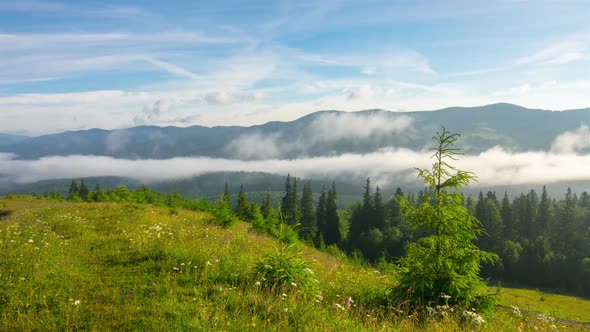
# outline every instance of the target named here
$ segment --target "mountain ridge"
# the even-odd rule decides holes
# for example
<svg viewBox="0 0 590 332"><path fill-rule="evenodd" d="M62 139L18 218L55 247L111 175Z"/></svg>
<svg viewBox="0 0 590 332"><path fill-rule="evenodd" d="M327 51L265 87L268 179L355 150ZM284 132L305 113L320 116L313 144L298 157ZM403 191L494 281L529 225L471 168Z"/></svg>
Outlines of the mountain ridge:
<svg viewBox="0 0 590 332"><path fill-rule="evenodd" d="M475 107L452 107L428 111L396 112L379 109L372 109L354 112L324 110L311 113L292 121L274 121L252 126L217 126L209 127L198 125L186 127L167 126L163 127L151 125L109 130L97 128L57 133L25 138L21 136L12 142L0 135L0 152L14 153L20 159L34 159L48 156L83 155L98 155L129 159L164 159L176 157L202 156L216 158L244 159L285 158L297 158L303 156L319 156L328 154L373 152L386 147L422 148L429 142L431 135L443 125L449 129L464 136L465 143L460 147L467 153L479 153L497 145L518 151L549 149L556 136L564 132L574 130L584 124L590 125L590 108L561 111L530 109L507 102ZM252 153L242 153L245 148L250 148Z"/></svg>

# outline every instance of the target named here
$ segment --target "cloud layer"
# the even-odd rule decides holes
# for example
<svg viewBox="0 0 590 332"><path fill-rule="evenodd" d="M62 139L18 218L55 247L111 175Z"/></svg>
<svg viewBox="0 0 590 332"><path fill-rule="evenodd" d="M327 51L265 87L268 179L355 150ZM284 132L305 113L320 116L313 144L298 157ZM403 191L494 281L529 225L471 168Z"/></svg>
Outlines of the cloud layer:
<svg viewBox="0 0 590 332"><path fill-rule="evenodd" d="M11 155L0 155L1 183L11 181L18 183L27 183L47 179L100 176L122 176L147 181L171 180L220 171L251 171L284 174L290 173L302 177L333 177L345 175L368 176L383 184L391 183L395 184L412 183L416 177L415 167L430 168L429 152L404 149L388 149L368 154L345 154L337 156L294 159L290 160L272 159L246 161L238 160L207 158L175 158L164 160L127 160L101 156L65 156L45 157L38 160L13 160ZM456 167L474 172L478 177L477 185L488 186L497 185L542 184L590 180L590 154L582 155L570 153L540 152L513 153L499 147L495 147L478 155L466 155L456 162Z"/></svg>

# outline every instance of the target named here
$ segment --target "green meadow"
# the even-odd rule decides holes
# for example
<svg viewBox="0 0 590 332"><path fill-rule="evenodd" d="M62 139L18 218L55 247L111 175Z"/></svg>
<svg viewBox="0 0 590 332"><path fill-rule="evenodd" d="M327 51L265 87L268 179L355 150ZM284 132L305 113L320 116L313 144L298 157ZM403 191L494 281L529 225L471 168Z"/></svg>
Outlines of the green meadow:
<svg viewBox="0 0 590 332"><path fill-rule="evenodd" d="M287 245L254 231L249 223L239 222L227 228L217 225L212 215L208 213L132 204L59 202L29 197L0 198L0 331L296 331L446 331L477 330L490 331L585 330L590 319L590 300L509 288L499 290L501 309L479 313L485 322L476 322L460 308L434 307L427 312L408 314L401 305L388 298L388 291L396 282L394 268L379 269L353 261L334 249L320 251L298 242Z"/></svg>

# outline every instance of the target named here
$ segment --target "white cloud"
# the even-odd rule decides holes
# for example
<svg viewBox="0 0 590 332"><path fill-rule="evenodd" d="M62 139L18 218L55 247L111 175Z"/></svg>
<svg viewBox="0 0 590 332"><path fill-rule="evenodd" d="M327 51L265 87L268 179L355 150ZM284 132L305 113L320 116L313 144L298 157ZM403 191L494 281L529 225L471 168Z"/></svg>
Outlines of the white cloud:
<svg viewBox="0 0 590 332"><path fill-rule="evenodd" d="M524 94L528 93L531 89L531 84L525 84L518 87L512 88L511 91L513 93L520 94Z"/></svg>
<svg viewBox="0 0 590 332"><path fill-rule="evenodd" d="M346 139L355 141L368 139L372 136L384 135L390 133L409 131L414 120L411 116L401 114L397 115L382 113L377 113L366 115L351 113L328 113L323 114L311 123L308 128L306 137L313 143L330 142Z"/></svg>
<svg viewBox="0 0 590 332"><path fill-rule="evenodd" d="M590 148L590 128L586 125L581 125L577 130L565 132L557 137L552 144L551 151L555 153L564 153L568 154L579 153L583 152L586 149Z"/></svg>
<svg viewBox="0 0 590 332"><path fill-rule="evenodd" d="M366 143L373 139L392 133L412 130L413 118L407 115L397 115L381 113L362 114L346 113L323 113L318 116L296 135L286 137L280 132L245 134L239 136L225 147L224 151L233 157L243 160L279 159L306 156L310 154L309 152L325 144L339 141L343 142Z"/></svg>
<svg viewBox="0 0 590 332"><path fill-rule="evenodd" d="M349 100L362 99L369 98L375 95L375 92L371 85L367 85L358 86L360 87L349 88L344 91L345 94Z"/></svg>
<svg viewBox="0 0 590 332"><path fill-rule="evenodd" d="M242 160L255 160L279 158L283 157L288 150L283 141L283 137L276 133L265 135L258 133L253 134L247 134L241 135L236 139L231 142L224 148L225 152Z"/></svg>
<svg viewBox="0 0 590 332"><path fill-rule="evenodd" d="M376 69L373 67L366 67L361 70L361 73L369 76L377 74L376 73Z"/></svg>
<svg viewBox="0 0 590 332"><path fill-rule="evenodd" d="M590 59L590 53L588 53L588 46L587 42L569 41L559 43L546 47L535 53L516 60L514 64L518 65L539 64L546 65L559 65L583 59Z"/></svg>
<svg viewBox="0 0 590 332"><path fill-rule="evenodd" d="M219 91L215 92L209 93L204 96L204 100L208 103L212 104L227 105L236 103L249 102L253 102L261 100L264 96L264 93L260 91L253 92L237 93L232 93L224 91Z"/></svg>
<svg viewBox="0 0 590 332"><path fill-rule="evenodd" d="M174 65L170 63L166 62L147 56L141 58L150 63L171 73L181 76L196 80L200 79L200 77L192 72L184 68Z"/></svg>
<svg viewBox="0 0 590 332"><path fill-rule="evenodd" d="M160 99L148 105L144 106L143 111L143 115L139 115L135 116L133 121L137 125L142 125L155 123L160 120L161 114L170 111L170 107L171 101L164 99Z"/></svg>
<svg viewBox="0 0 590 332"><path fill-rule="evenodd" d="M367 154L345 154L337 156L285 160L275 159L255 160L249 161L207 158L176 158L164 160L127 160L98 156L67 156L45 157L38 160L9 160L10 156L0 157L0 167L3 171L4 178L0 180L5 182L9 180L19 183L32 182L47 179L100 176L121 176L148 181L169 180L222 171L251 171L288 174L305 177L351 175L368 176L386 181L392 181L410 183L417 177L413 167L429 168L431 163L430 152L401 149L389 149ZM560 154L549 152L540 152L512 153L497 147L477 155L466 155L454 164L459 168L474 172L478 178L477 186L533 184L546 184L560 182L583 181L590 180L590 155Z"/></svg>

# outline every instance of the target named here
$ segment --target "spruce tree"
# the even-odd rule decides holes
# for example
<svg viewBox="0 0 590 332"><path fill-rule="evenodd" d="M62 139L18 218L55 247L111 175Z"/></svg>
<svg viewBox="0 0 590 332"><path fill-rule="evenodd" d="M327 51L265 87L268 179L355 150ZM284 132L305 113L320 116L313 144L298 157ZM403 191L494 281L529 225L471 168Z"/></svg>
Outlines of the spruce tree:
<svg viewBox="0 0 590 332"><path fill-rule="evenodd" d="M385 230L385 209L382 196L378 185L376 188L375 194L373 197L373 209L372 213L373 221L372 227L381 231Z"/></svg>
<svg viewBox="0 0 590 332"><path fill-rule="evenodd" d="M261 212L264 218L266 219L270 218L269 217L273 212L273 205L270 192L267 192L267 194L262 204L261 208Z"/></svg>
<svg viewBox="0 0 590 332"><path fill-rule="evenodd" d="M337 196L335 182L332 183L332 189L328 192L326 200L325 219L325 233L322 235L326 245L330 245L334 244L339 245L341 241L340 225L336 202Z"/></svg>
<svg viewBox="0 0 590 332"><path fill-rule="evenodd" d="M363 195L363 203L361 212L360 217L360 223L358 231L360 236L360 233L366 232L373 227L373 200L371 194L370 183L370 178L366 179L365 191Z"/></svg>
<svg viewBox="0 0 590 332"><path fill-rule="evenodd" d="M84 201L88 200L89 191L84 180L82 178L79 190L79 194L83 201L84 199Z"/></svg>
<svg viewBox="0 0 590 332"><path fill-rule="evenodd" d="M103 195L99 183L97 183L95 189L93 196L94 201L97 202L101 201Z"/></svg>
<svg viewBox="0 0 590 332"><path fill-rule="evenodd" d="M539 234L545 234L550 223L552 213L551 209L551 205L546 188L546 186L543 186L542 193L539 205L538 212L538 230Z"/></svg>
<svg viewBox="0 0 590 332"><path fill-rule="evenodd" d="M319 198L317 207L316 212L316 221L318 229L316 241L316 244L319 246L320 243L325 243L325 238L324 240L322 235L326 233L326 194L325 187L323 187Z"/></svg>
<svg viewBox="0 0 590 332"><path fill-rule="evenodd" d="M244 191L243 185L240 185L240 190L238 196L237 204L235 208L235 212L237 217L241 219L241 220L250 221L250 205L247 199L246 195Z"/></svg>
<svg viewBox="0 0 590 332"><path fill-rule="evenodd" d="M225 182L224 190L223 199L227 200L229 202L231 201L231 197L228 184L229 183Z"/></svg>
<svg viewBox="0 0 590 332"><path fill-rule="evenodd" d="M512 209L510 200L506 191L501 203L501 216L503 221L504 227L504 234L503 238L507 240L517 240L517 230L512 220Z"/></svg>
<svg viewBox="0 0 590 332"><path fill-rule="evenodd" d="M309 240L313 240L315 237L317 231L316 214L313 204L313 195L310 182L309 181L304 184L301 200L300 208L301 214L301 222L300 235L302 239Z"/></svg>
<svg viewBox="0 0 590 332"><path fill-rule="evenodd" d="M429 188L424 199L418 207L414 207L406 201L402 202L408 220L412 222L417 229L424 231L427 235L408 245L407 254L400 262L399 285L396 289L398 296L407 296L414 305L429 305L433 303L455 303L469 306L476 305L475 300L485 286L479 275L482 262L497 260L497 255L482 251L473 243L483 231L480 222L470 214L463 204L463 198L459 191L476 177L473 173L457 169L448 163L452 160L456 160L459 150L453 147L460 135L450 133L443 126L443 131L432 138L436 144L433 148L435 161L432 165L432 169L418 169L418 177L422 179ZM443 296L450 296L448 302Z"/></svg>
<svg viewBox="0 0 590 332"><path fill-rule="evenodd" d="M74 200L80 197L79 194L79 188L76 180L74 179L73 178L68 192L68 195L67 199L70 200Z"/></svg>
<svg viewBox="0 0 590 332"><path fill-rule="evenodd" d="M299 211L298 210L297 180L295 177L292 182L292 179L289 173L285 183L285 192L284 196L282 200L281 210L283 214L285 221L290 225L296 225L299 221L298 215Z"/></svg>

